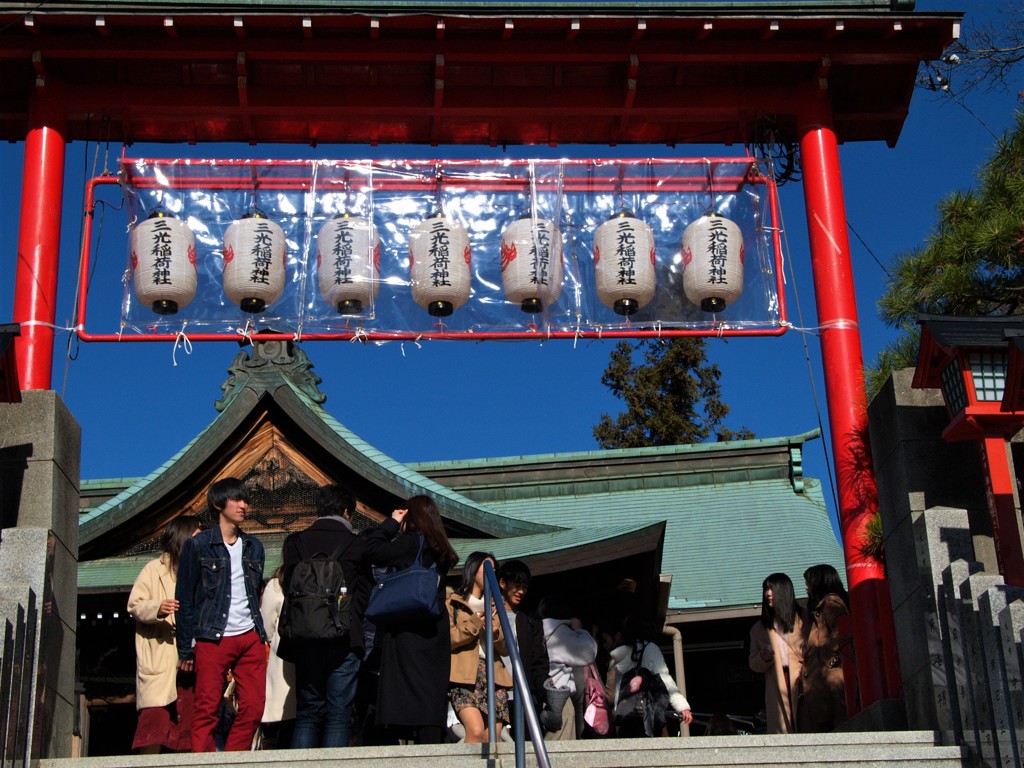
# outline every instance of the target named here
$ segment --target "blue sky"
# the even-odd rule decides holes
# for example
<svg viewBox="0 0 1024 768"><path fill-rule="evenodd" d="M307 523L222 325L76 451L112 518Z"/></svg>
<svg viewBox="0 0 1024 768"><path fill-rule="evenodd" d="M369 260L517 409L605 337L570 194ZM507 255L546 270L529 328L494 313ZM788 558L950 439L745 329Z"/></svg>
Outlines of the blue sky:
<svg viewBox="0 0 1024 768"><path fill-rule="evenodd" d="M618 413L620 405L599 382L614 341L553 341L543 344L531 342L443 342L370 345L335 341L304 344L328 398L325 406L342 423L387 454L404 462L594 450L592 428L603 412ZM884 288L885 266L900 253L923 243L934 223L936 202L948 192L973 186L975 170L991 151L994 139L1012 124L1021 69L1009 92L969 93L962 105L920 89L914 96L909 116L896 149L879 142L843 145L840 150L865 362L895 335L878 320L875 303ZM190 355L167 344L72 343L69 358L66 334L60 334L55 349L53 385L82 426L82 479L144 476L175 453L217 415L213 407L238 346L230 343L195 343ZM708 340L710 358L720 366L725 400L731 406L730 427L749 426L760 438L793 435L828 424L817 335L792 331L779 338ZM96 146L75 142L67 153L57 325L70 325L77 272L83 189L92 172ZM815 324L813 285L809 264L802 183L791 183L781 188L781 206L788 249L787 300L792 324L812 328ZM5 239L0 258L0 323L12 320L20 185L9 183L0 188L0 215ZM584 148L565 146L557 148L508 148L514 157L691 157L739 154L738 148ZM432 158L438 150L417 147L367 148L295 148L300 158L391 157ZM127 153L133 157L155 156L270 157L264 147L135 147ZM90 295L90 312L120 313L121 287L116 278L101 284L99 270ZM805 473L828 482L825 455L827 441L818 440L805 447ZM22 145L0 145L0 166L8 180L21 179ZM973 3L917 2L918 11L954 10ZM501 157L501 150L472 148L472 158ZM119 237L124 216L113 216L109 238ZM121 147L112 145L106 166L113 169Z"/></svg>

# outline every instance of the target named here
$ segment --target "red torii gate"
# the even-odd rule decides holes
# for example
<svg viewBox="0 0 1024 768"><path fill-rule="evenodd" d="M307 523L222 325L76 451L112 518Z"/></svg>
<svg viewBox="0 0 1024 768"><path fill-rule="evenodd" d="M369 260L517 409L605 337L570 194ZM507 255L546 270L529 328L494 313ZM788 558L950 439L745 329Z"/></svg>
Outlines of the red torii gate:
<svg viewBox="0 0 1024 768"><path fill-rule="evenodd" d="M22 324L16 343L21 389L50 388L65 150L67 141L105 139L156 142L507 144L743 144L757 141L766 127L800 151L843 542L854 617L861 706L900 693L887 588L882 568L859 553L863 524L876 507L873 474L864 452L866 423L863 368L837 143L881 139L895 145L905 119L920 60L934 60L957 35L961 13L913 13L913 0L723 3L653 2L641 12L627 3L583 2L339 2L318 0L272 5L223 0L198 4L137 0L129 8L117 2L0 2L0 138L26 142L13 321Z"/></svg>

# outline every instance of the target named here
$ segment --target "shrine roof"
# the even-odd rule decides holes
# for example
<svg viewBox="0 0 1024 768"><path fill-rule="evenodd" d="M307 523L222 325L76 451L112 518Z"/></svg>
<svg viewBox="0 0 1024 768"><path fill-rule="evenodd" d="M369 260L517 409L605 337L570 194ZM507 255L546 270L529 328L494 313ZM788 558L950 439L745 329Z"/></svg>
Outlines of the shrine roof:
<svg viewBox="0 0 1024 768"><path fill-rule="evenodd" d="M537 575L549 575L636 555L654 554L663 572L674 574L669 596L670 610L751 608L760 601L760 585L765 575L782 569L796 576L813 563L828 562L842 570L843 561L818 480L803 477L804 443L820 438L818 429L794 436L712 443L409 464L397 462L346 428L326 410L310 360L298 345L266 341L239 352L230 366L216 418L188 444L150 474L119 490L117 481L86 481L82 487L83 503L92 495L116 494L80 514L81 589L107 592L130 584L142 565L139 541L151 541L169 518L202 503L208 483L226 474L242 475L271 446L290 445L295 466L318 467L323 482L347 481L367 508L387 514L399 501L422 492L435 498L458 552L491 551L500 559L523 558ZM257 532L266 545L271 570L288 528L265 528ZM261 442L259 435L272 429L272 438Z"/></svg>
<svg viewBox="0 0 1024 768"><path fill-rule="evenodd" d="M526 520L555 522L570 529L605 526L624 519L634 524L665 522L663 572L673 574L668 608L681 611L761 605L761 582L770 572L788 572L801 592L800 573L815 563L829 563L844 573L843 555L833 532L820 481L802 476L803 443L821 437L818 429L797 436L704 444L422 464L414 467L505 515Z"/></svg>
<svg viewBox="0 0 1024 768"><path fill-rule="evenodd" d="M657 549L664 534L664 523L630 522L511 537L502 539L450 539L461 561L454 572L461 573L461 564L470 552L483 550L495 555L499 562L514 558L527 560L533 576L542 576ZM104 558L79 563L78 586L81 593L107 593L115 591L128 592L143 566L155 557L152 552L133 556ZM265 573L272 573L281 563L282 535L261 537L266 550Z"/></svg>

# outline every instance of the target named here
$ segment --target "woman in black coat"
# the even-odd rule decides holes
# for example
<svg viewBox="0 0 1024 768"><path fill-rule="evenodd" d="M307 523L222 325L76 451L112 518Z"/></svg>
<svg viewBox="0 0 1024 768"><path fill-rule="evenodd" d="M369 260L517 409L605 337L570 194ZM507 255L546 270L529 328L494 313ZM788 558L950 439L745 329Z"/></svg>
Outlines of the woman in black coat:
<svg viewBox="0 0 1024 768"><path fill-rule="evenodd" d="M404 625L377 628L373 645L380 648L380 674L375 722L376 727L386 728L392 737L411 739L418 743L442 743L446 731L450 662L450 637L447 612L442 612L438 617ZM439 604L444 605L444 576L459 560L447 539L436 504L428 496L416 496L406 501L406 509L396 509L390 518L363 535L366 541L365 556L369 565L401 569L413 563L422 540L424 566L435 564L442 578L439 582Z"/></svg>

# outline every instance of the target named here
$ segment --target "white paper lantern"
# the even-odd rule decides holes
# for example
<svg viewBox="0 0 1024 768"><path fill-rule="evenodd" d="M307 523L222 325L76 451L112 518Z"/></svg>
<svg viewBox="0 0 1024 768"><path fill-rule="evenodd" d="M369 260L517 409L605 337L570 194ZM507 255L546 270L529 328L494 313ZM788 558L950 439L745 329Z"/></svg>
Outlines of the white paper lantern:
<svg viewBox="0 0 1024 768"><path fill-rule="evenodd" d="M684 232L682 240L683 278L684 292L688 299L706 312L720 312L739 298L742 292L744 275L744 242L740 228L732 221L726 218L712 215L699 218L688 226Z"/></svg>
<svg viewBox="0 0 1024 768"><path fill-rule="evenodd" d="M511 301L519 303L522 311L529 313L539 313L556 302L562 289L562 240L560 232L553 222L547 219L527 216L516 220L503 231L501 247L501 268L503 285L507 298Z"/></svg>
<svg viewBox="0 0 1024 768"><path fill-rule="evenodd" d="M197 283L195 236L186 223L163 212L156 212L133 228L130 238L131 258L134 291L139 302L161 315L171 315L188 305L195 298Z"/></svg>
<svg viewBox="0 0 1024 768"><path fill-rule="evenodd" d="M259 213L254 213L232 223L225 234L223 248L224 267L223 278L225 293L231 302L246 312L258 313L279 299L284 291L286 271L286 240L282 227Z"/></svg>
<svg viewBox="0 0 1024 768"><path fill-rule="evenodd" d="M442 317L447 316L460 307L469 299L471 287L471 251L468 232L460 223L448 217L441 215L422 221L410 234L410 275L413 300L433 316Z"/></svg>
<svg viewBox="0 0 1024 768"><path fill-rule="evenodd" d="M319 287L322 297L341 314L361 314L366 305L371 305L379 293L380 240L376 227L366 218L346 215L327 222L319 231L317 257Z"/></svg>
<svg viewBox="0 0 1024 768"><path fill-rule="evenodd" d="M596 291L601 302L621 315L631 315L650 302L654 295L656 287L655 263L656 259L654 234L649 226L626 210L600 225L595 235L594 254Z"/></svg>

